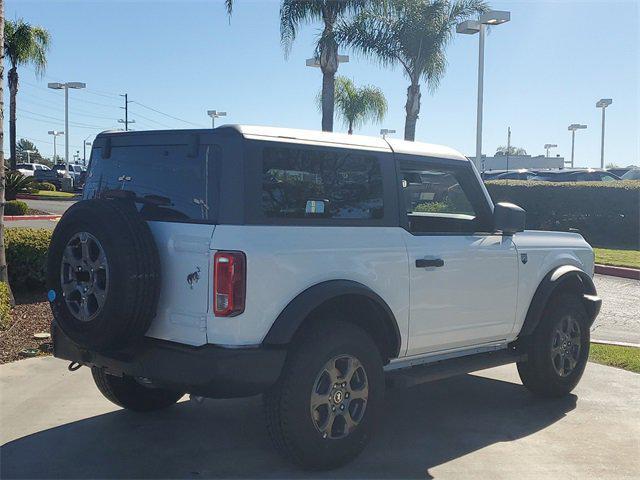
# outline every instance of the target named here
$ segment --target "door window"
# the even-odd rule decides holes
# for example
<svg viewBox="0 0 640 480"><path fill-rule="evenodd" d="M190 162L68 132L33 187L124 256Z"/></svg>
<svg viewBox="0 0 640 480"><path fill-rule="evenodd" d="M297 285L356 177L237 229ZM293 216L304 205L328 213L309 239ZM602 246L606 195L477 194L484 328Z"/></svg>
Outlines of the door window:
<svg viewBox="0 0 640 480"><path fill-rule="evenodd" d="M400 161L401 187L409 229L413 233L469 233L488 230L487 214L485 210L474 197L478 193L473 191L473 184L474 180L466 169L443 168L436 166L431 166L421 162Z"/></svg>

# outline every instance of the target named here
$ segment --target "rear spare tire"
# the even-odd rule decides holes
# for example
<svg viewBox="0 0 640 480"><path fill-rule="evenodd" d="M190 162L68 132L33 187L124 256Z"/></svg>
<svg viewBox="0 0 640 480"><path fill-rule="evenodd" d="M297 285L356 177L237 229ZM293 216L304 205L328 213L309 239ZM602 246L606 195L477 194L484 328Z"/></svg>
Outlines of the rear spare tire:
<svg viewBox="0 0 640 480"><path fill-rule="evenodd" d="M149 227L141 218L132 202L115 199L94 199L78 202L68 209L54 231L48 254L47 277L50 303L55 320L67 336L80 346L97 350L116 349L132 342L144 335L155 315L160 287L160 268L158 252Z"/></svg>

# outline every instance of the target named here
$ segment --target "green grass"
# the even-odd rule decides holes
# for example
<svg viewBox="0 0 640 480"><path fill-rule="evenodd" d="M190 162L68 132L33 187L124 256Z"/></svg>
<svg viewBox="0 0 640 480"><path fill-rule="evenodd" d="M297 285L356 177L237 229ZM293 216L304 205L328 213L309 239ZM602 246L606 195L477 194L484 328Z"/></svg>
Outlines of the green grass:
<svg viewBox="0 0 640 480"><path fill-rule="evenodd" d="M34 195L46 197L71 198L75 196L75 195L76 194L72 193L57 191L51 191L41 190L36 193L34 193Z"/></svg>
<svg viewBox="0 0 640 480"><path fill-rule="evenodd" d="M590 350L589 360L601 364L628 370L636 373L640 373L640 348L622 346L599 344L591 343Z"/></svg>
<svg viewBox="0 0 640 480"><path fill-rule="evenodd" d="M619 250L598 248L594 248L595 256L595 261L597 264L636 268L640 268L640 250Z"/></svg>

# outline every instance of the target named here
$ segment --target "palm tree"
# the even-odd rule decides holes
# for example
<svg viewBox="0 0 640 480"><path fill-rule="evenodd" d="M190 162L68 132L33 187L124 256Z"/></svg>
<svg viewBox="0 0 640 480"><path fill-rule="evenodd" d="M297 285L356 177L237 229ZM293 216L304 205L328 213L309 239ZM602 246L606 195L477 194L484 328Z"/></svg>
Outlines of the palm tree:
<svg viewBox="0 0 640 480"><path fill-rule="evenodd" d="M335 83L335 105L339 114L342 118L344 123L348 128L348 134L352 134L354 129L360 127L368 121L378 122L382 121L387 112L387 102L381 90L372 86L356 87L353 81L345 77L337 76ZM321 91L318 96L318 101L321 106Z"/></svg>
<svg viewBox="0 0 640 480"><path fill-rule="evenodd" d="M410 82L407 92L405 130L404 139L414 141L417 120L420 112L420 82L424 81L430 91L435 91L446 70L446 48L453 35L453 30L458 23L488 9L483 0L381 0L368 10L362 11L350 22L343 22L338 27L336 36L338 41L346 43L367 56L373 57L385 66L401 65Z"/></svg>
<svg viewBox="0 0 640 480"><path fill-rule="evenodd" d="M3 88L4 84L4 33L5 29L4 12L4 0L0 0L0 283L6 283L11 303L14 304L13 295L9 285L7 265L5 251L4 234L5 178L4 147L4 92Z"/></svg>
<svg viewBox="0 0 640 480"><path fill-rule="evenodd" d="M319 62L323 76L322 91L322 131L333 131L334 96L335 92L335 77L338 67L338 42L335 35L335 27L337 23L348 15L357 13L363 6L370 2L363 0L283 0L280 9L280 24L281 40L287 57L299 28L303 24L321 20L324 25L323 30L318 39L315 55Z"/></svg>
<svg viewBox="0 0 640 480"><path fill-rule="evenodd" d="M31 63L35 68L37 75L43 74L47 64L46 55L50 42L50 35L44 28L31 25L20 19L16 21L6 20L4 34L4 54L9 60L11 67L8 73L8 82L10 93L10 117L9 121L10 131L10 144L11 168L16 169L16 98L18 90L18 74L17 67Z"/></svg>

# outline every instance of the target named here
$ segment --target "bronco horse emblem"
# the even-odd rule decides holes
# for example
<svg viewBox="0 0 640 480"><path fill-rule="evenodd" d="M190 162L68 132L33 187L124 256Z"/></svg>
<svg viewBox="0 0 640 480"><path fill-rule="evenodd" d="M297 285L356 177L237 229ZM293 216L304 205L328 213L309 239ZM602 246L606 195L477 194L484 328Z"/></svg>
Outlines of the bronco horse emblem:
<svg viewBox="0 0 640 480"><path fill-rule="evenodd" d="M195 271L191 273L187 276L187 284L188 282L190 288L193 289L193 285L199 281L200 277L200 271L201 271L199 266L197 266Z"/></svg>

